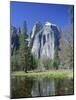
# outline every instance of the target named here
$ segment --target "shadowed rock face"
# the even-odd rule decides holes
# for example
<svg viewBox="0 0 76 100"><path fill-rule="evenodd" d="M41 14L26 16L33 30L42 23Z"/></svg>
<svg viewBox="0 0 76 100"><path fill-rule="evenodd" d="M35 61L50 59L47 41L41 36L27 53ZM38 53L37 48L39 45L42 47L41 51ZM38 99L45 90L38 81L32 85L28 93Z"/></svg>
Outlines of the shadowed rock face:
<svg viewBox="0 0 76 100"><path fill-rule="evenodd" d="M37 41L38 41L38 39L35 39L37 37L36 35L38 34L39 31L41 31L42 28L42 24L40 22L36 22L36 24L33 26L32 33L31 33L30 43L29 44L30 44L32 50L33 44L35 43L36 44L37 43L38 44ZM36 48L37 49L36 45L35 46L34 48ZM35 40L35 42L34 41ZM36 42L36 43L35 42Z"/></svg>
<svg viewBox="0 0 76 100"><path fill-rule="evenodd" d="M45 58L54 59L55 53L55 48L59 48L59 44L60 34L59 29L58 31L57 26L48 22L46 22L43 28L42 26L41 28L41 24L39 23L36 24L33 29L31 37L32 37L32 47L31 51L34 56L39 59L41 58L41 59ZM39 31L34 31L34 30L38 30ZM38 25L38 27L35 26Z"/></svg>
<svg viewBox="0 0 76 100"><path fill-rule="evenodd" d="M17 33L17 29L15 27L11 26L11 52L13 55L13 50L16 49L17 50L19 46L19 37Z"/></svg>

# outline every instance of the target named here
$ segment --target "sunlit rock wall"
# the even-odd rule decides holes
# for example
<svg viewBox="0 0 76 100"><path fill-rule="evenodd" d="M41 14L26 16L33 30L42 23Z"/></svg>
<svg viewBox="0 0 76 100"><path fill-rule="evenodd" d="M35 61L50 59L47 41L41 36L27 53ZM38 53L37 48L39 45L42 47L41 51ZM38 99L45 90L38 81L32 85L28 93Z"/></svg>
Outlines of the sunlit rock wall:
<svg viewBox="0 0 76 100"><path fill-rule="evenodd" d="M32 35L31 35L32 36L31 39L32 39L32 48L31 51L34 56L39 59L41 58L41 59L48 59L49 58L49 59L54 59L54 56L55 56L55 49L59 47L60 32L58 30L57 26L53 24L51 24L52 23L46 22L45 24L44 27L41 27L41 25L40 24L38 24L38 27L33 28L34 29ZM35 29L35 28L41 27L41 29L39 28L39 31L38 32L36 31L35 33L34 30L38 30L38 29Z"/></svg>

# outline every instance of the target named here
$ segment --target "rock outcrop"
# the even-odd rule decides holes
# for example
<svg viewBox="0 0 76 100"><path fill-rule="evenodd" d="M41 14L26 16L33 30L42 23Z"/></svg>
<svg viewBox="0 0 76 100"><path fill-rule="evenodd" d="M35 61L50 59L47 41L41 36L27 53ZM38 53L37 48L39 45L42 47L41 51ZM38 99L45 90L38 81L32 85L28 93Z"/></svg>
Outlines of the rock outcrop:
<svg viewBox="0 0 76 100"><path fill-rule="evenodd" d="M34 56L38 59L44 59L45 58L54 59L55 53L55 52L59 47L60 32L59 31L56 25L52 24L48 22L47 21L43 27L42 28L41 24L38 23L37 22L33 28L31 36L32 45L31 46L31 51Z"/></svg>
<svg viewBox="0 0 76 100"><path fill-rule="evenodd" d="M19 35L17 33L17 29L15 27L11 26L11 35L10 33L11 37L11 54L13 54L13 50L15 49L16 51L19 47Z"/></svg>

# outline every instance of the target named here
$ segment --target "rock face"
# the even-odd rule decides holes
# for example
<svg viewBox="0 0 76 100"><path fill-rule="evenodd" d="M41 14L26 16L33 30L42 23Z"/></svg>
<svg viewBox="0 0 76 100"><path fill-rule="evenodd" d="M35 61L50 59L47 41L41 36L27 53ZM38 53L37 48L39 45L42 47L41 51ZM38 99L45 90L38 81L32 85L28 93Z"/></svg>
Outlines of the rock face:
<svg viewBox="0 0 76 100"><path fill-rule="evenodd" d="M13 50L16 49L17 50L19 46L19 37L17 33L17 29L15 27L11 26L11 52L13 55Z"/></svg>
<svg viewBox="0 0 76 100"><path fill-rule="evenodd" d="M36 24L33 28L31 38L32 44L31 48L32 47L31 51L34 56L38 59L44 59L45 58L54 59L55 54L55 50L59 48L59 45L60 33L56 25L52 24L48 22L47 21L43 27L42 27L40 23L36 23Z"/></svg>

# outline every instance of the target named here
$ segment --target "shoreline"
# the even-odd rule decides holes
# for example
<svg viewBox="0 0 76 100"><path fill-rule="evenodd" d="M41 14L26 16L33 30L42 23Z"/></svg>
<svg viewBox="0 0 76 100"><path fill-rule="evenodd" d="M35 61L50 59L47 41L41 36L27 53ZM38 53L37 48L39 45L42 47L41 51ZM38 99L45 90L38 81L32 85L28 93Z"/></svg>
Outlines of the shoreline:
<svg viewBox="0 0 76 100"><path fill-rule="evenodd" d="M23 71L19 71L11 72L11 76L12 78L19 77L24 77L33 79L37 79L50 78L58 78L62 79L67 78L71 79L72 78L73 80L73 70L48 70L46 71L42 72L44 71L40 72L42 71L38 72L39 71L35 72L37 71L29 71L26 73Z"/></svg>

